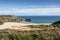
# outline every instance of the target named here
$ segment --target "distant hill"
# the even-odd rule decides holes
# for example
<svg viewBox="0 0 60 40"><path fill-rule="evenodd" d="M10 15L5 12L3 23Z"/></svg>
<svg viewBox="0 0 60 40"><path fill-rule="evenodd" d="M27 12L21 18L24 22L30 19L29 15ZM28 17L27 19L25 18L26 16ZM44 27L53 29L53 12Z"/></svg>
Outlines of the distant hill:
<svg viewBox="0 0 60 40"><path fill-rule="evenodd" d="M60 20L58 21L57 21L51 24L55 27L59 27L60 29Z"/></svg>
<svg viewBox="0 0 60 40"><path fill-rule="evenodd" d="M17 17L13 15L0 15L0 22L18 22L22 21L22 19Z"/></svg>
<svg viewBox="0 0 60 40"><path fill-rule="evenodd" d="M53 25L60 24L60 20L58 21L57 21L51 24Z"/></svg>

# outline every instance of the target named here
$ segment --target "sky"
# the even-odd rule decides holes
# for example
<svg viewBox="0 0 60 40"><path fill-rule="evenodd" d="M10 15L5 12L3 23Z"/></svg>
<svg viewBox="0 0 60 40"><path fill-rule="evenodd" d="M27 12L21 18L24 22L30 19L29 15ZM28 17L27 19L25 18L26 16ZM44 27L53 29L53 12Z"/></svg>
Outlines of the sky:
<svg viewBox="0 0 60 40"><path fill-rule="evenodd" d="M60 0L0 0L0 15L15 15L28 16L32 16L30 15L35 16L60 16Z"/></svg>

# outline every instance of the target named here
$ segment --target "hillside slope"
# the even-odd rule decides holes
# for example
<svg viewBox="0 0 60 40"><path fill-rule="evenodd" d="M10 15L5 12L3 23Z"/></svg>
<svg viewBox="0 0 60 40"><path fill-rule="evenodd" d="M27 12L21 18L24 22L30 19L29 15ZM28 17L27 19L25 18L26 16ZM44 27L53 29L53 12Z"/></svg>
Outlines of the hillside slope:
<svg viewBox="0 0 60 40"><path fill-rule="evenodd" d="M23 19L17 17L13 15L0 15L0 22L19 22Z"/></svg>

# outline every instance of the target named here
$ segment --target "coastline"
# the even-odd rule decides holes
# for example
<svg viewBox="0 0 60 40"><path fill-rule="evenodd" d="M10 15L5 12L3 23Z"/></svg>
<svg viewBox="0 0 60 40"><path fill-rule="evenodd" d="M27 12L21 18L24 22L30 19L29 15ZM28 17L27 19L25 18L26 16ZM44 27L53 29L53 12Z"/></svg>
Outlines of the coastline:
<svg viewBox="0 0 60 40"><path fill-rule="evenodd" d="M49 25L53 23L37 23L27 22L23 21L19 23L25 24L29 24L34 25L34 24L39 25Z"/></svg>
<svg viewBox="0 0 60 40"><path fill-rule="evenodd" d="M31 23L27 22L29 23L24 22L20 22L23 24L34 25L51 25L53 23Z"/></svg>

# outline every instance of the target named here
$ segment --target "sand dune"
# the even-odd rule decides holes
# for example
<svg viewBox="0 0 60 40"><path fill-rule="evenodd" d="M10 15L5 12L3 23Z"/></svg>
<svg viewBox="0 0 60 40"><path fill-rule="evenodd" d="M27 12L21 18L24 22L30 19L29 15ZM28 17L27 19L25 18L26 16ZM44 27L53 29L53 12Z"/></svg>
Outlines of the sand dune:
<svg viewBox="0 0 60 40"><path fill-rule="evenodd" d="M12 26L24 26L29 24L20 23L12 22L7 22L5 23L1 25L0 24L0 29L12 28L14 27Z"/></svg>
<svg viewBox="0 0 60 40"><path fill-rule="evenodd" d="M32 25L41 25L39 24L31 24L29 23L25 24L27 23L23 23L13 22L5 22L4 24L0 25L0 30L5 29L13 29L20 30L18 29L23 30L31 30L31 28L29 27L25 27L23 26Z"/></svg>

